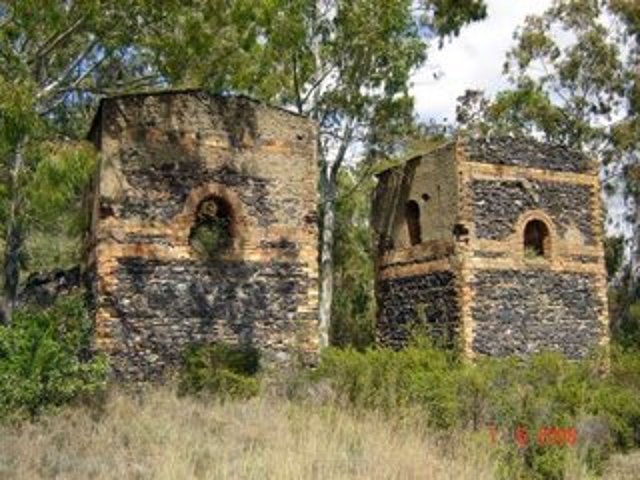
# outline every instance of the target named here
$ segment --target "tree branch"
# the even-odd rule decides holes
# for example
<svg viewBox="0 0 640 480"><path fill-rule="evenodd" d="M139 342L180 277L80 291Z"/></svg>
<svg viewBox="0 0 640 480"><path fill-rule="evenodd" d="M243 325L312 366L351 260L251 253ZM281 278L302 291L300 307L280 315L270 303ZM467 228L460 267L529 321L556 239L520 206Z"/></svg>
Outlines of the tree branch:
<svg viewBox="0 0 640 480"><path fill-rule="evenodd" d="M54 34L43 42L42 46L37 50L33 58L27 63L31 64L41 58L46 56L55 49L70 36L75 33L86 19L86 15L83 15L64 31Z"/></svg>
<svg viewBox="0 0 640 480"><path fill-rule="evenodd" d="M293 58L293 77L294 87L296 99L296 107L299 114L303 114L303 103L301 98L299 80L298 76L297 59L297 55L298 54L294 53Z"/></svg>
<svg viewBox="0 0 640 480"><path fill-rule="evenodd" d="M342 136L342 140L337 152L336 157L334 161L329 167L330 168L329 177L330 181L335 181L337 177L338 172L345 160L348 149L350 145L353 132L353 120L350 120L344 128L344 132Z"/></svg>
<svg viewBox="0 0 640 480"><path fill-rule="evenodd" d="M333 65L317 78L317 79L309 88L303 98L301 103L306 104L310 97L316 89L320 87L322 83L335 68L335 65Z"/></svg>
<svg viewBox="0 0 640 480"><path fill-rule="evenodd" d="M80 53L58 77L58 78L53 81L41 89L39 93L36 96L37 100L41 100L52 92L60 87L68 78L71 74L87 57L91 53L98 43L98 40L93 40L82 53Z"/></svg>

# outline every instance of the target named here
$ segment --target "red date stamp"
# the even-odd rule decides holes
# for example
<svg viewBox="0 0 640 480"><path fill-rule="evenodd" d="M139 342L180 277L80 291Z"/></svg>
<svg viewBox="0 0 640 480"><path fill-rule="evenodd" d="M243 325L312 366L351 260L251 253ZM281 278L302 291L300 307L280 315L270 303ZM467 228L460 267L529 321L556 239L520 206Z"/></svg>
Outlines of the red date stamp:
<svg viewBox="0 0 640 480"><path fill-rule="evenodd" d="M513 432L507 432L510 434L505 436L504 432L499 432L495 425L489 426L489 437L492 444L496 444L499 440L511 439L521 448L525 448L531 443L535 441L538 446L574 446L577 441L577 430L572 427L562 427L552 426L539 428L535 436L531 435L526 427L520 426L516 427Z"/></svg>

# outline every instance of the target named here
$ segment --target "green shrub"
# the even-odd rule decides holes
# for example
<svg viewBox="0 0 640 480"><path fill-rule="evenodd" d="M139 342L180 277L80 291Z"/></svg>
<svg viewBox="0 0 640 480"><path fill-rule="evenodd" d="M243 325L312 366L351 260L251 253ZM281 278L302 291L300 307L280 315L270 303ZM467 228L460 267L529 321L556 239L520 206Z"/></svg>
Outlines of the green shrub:
<svg viewBox="0 0 640 480"><path fill-rule="evenodd" d="M190 237L190 243L195 250L202 258L209 259L215 259L229 249L232 244L232 238L229 229L228 219L216 219L196 226L193 230Z"/></svg>
<svg viewBox="0 0 640 480"><path fill-rule="evenodd" d="M251 347L217 343L213 344L193 346L185 356L184 365L180 375L179 390L180 394L205 394L218 396L224 398L249 398L258 394L259 390L259 384L256 375L259 369L259 355L256 349Z"/></svg>
<svg viewBox="0 0 640 480"><path fill-rule="evenodd" d="M452 370L459 368L448 352L432 348L422 348L412 347L396 352L385 349L369 349L364 352L359 352L353 349L327 349L323 352L321 363L315 374L316 378L329 379L340 396L348 402L357 407L378 409L390 414L397 414L399 409L419 406L427 415L428 422L438 427L445 428L455 425L458 408L455 392L455 375L450 374Z"/></svg>
<svg viewBox="0 0 640 480"><path fill-rule="evenodd" d="M105 390L107 365L103 357L92 358L90 347L92 335L91 324L81 297L61 298L54 306L46 309L28 308L17 311L11 327L0 327L0 418L7 419L36 416L50 409L78 399L93 396Z"/></svg>
<svg viewBox="0 0 640 480"><path fill-rule="evenodd" d="M640 353L613 349L609 363L609 373L605 375L601 359L596 357L581 361L571 361L556 353L540 353L527 359L511 358L479 358L473 363L459 361L456 356L423 342L397 352L384 349L371 349L361 352L351 349L328 349L323 352L320 366L314 374L316 380L329 381L337 396L355 408L378 409L392 416L399 415L405 408L423 411L427 424L440 429L464 428L477 431L486 430L488 440L491 428L497 430L496 454L500 464L499 473L500 478L562 479L568 460L577 456L595 473L600 472L605 461L614 449L629 449L640 444ZM540 441L539 435L553 427L578 431L577 445L557 445Z"/></svg>

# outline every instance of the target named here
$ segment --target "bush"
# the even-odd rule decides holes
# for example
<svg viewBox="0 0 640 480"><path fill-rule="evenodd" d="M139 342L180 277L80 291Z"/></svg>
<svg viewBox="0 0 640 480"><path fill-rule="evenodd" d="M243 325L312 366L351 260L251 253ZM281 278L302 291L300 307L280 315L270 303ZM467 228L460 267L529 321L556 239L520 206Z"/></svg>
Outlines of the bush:
<svg viewBox="0 0 640 480"><path fill-rule="evenodd" d="M563 478L567 462L577 456L594 472L598 473L613 449L624 450L640 444L640 354L613 349L610 358L608 375L603 375L604 365L599 357L574 362L557 353L542 353L525 360L517 358L480 358L473 364L460 361L454 355L424 343L397 352L383 349L371 349L364 351L329 349L323 352L321 363L314 375L315 379L330 383L338 397L355 408L378 409L394 417L406 409L419 409L430 426L446 430L460 428L476 431L485 431L488 439L493 431L501 478ZM545 443L544 432L553 427L577 432L577 446Z"/></svg>
<svg viewBox="0 0 640 480"><path fill-rule="evenodd" d="M185 356L184 365L180 375L179 390L180 394L203 394L212 395L224 398L249 398L258 394L259 386L256 376L259 369L259 355L256 349L248 346L241 346L218 343L206 345L193 346Z"/></svg>
<svg viewBox="0 0 640 480"><path fill-rule="evenodd" d="M442 428L450 427L455 424L458 407L455 395L455 375L450 374L459 367L448 352L431 348L417 348L413 347L396 352L385 349L369 349L363 352L359 352L353 349L326 349L323 353L320 365L314 376L318 379L329 379L341 398L356 407L378 409L386 413L394 415L404 408L420 407L427 415L429 423Z"/></svg>
<svg viewBox="0 0 640 480"><path fill-rule="evenodd" d="M17 311L11 327L0 327L0 416L5 419L36 416L50 409L78 399L91 397L105 390L107 365L103 357L92 358L90 344L92 335L91 324L81 297L61 298L55 305L47 309L27 308Z"/></svg>

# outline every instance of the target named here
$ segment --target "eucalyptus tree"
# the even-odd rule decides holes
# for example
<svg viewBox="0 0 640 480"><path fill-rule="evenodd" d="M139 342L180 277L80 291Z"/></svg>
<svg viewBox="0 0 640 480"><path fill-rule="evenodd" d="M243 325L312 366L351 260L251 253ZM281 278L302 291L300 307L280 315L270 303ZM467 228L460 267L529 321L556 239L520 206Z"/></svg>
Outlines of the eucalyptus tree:
<svg viewBox="0 0 640 480"><path fill-rule="evenodd" d="M163 1L163 10L157 10L149 0L18 0L0 2L0 228L3 250L1 317L9 324L14 305L25 255L25 239L33 228L51 228L54 224L52 208L70 200L86 177L91 154L80 145L61 145L60 140L71 140L78 132L74 119L86 119L89 106L97 94L115 92L157 84L162 78L149 62L143 50L135 47L137 39L167 17L180 2Z"/></svg>

